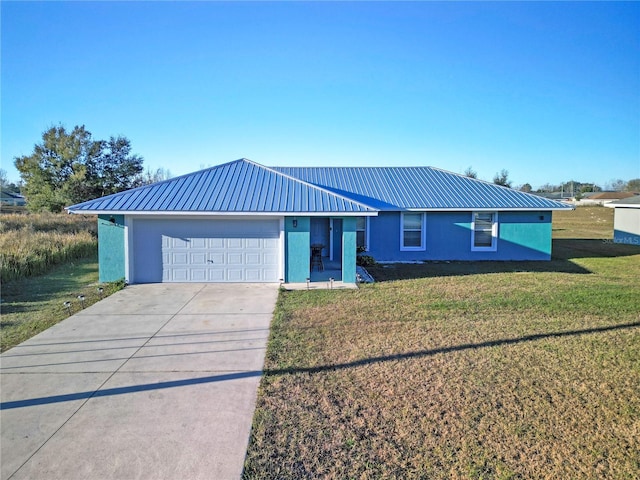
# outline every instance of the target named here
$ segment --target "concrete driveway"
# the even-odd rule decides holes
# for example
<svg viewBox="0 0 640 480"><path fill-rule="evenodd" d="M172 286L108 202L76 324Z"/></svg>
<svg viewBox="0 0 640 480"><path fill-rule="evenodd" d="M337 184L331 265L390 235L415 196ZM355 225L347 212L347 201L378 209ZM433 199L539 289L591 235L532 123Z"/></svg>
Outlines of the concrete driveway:
<svg viewBox="0 0 640 480"><path fill-rule="evenodd" d="M154 284L131 286L80 312L1 356L1 479L7 479L236 479L241 475L278 285L257 284Z"/></svg>

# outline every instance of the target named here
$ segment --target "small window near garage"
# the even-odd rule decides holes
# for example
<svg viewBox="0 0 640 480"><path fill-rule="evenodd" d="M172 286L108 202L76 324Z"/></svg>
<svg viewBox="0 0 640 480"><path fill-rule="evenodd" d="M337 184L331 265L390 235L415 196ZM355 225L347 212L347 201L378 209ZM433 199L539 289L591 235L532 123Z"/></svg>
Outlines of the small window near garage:
<svg viewBox="0 0 640 480"><path fill-rule="evenodd" d="M472 251L497 251L497 232L498 234L497 212L473 212L472 229Z"/></svg>
<svg viewBox="0 0 640 480"><path fill-rule="evenodd" d="M404 213L401 217L401 250L408 250L421 251L426 249L425 240L425 213Z"/></svg>
<svg viewBox="0 0 640 480"><path fill-rule="evenodd" d="M358 217L356 220L356 238L357 246L358 250L362 251L366 251L369 249L368 242L368 217Z"/></svg>

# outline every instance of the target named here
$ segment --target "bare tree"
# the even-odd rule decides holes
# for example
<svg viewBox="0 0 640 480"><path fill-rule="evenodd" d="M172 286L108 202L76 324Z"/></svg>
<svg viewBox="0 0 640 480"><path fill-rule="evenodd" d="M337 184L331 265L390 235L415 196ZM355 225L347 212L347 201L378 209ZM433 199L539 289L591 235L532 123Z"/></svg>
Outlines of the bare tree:
<svg viewBox="0 0 640 480"><path fill-rule="evenodd" d="M464 175L467 177L476 179L477 177L477 172L471 168L473 167L471 166L470 166L464 171Z"/></svg>
<svg viewBox="0 0 640 480"><path fill-rule="evenodd" d="M493 179L493 183L510 188L511 188L511 183L512 183L508 178L508 174L509 174L508 170L504 169L503 168L500 172L495 174Z"/></svg>
<svg viewBox="0 0 640 480"><path fill-rule="evenodd" d="M173 177L169 169L159 168L153 171L151 168L147 168L137 179L137 186L149 185L150 184L162 181L167 180Z"/></svg>
<svg viewBox="0 0 640 480"><path fill-rule="evenodd" d="M625 189L626 191L635 192L640 192L640 178L636 178L628 181Z"/></svg>
<svg viewBox="0 0 640 480"><path fill-rule="evenodd" d="M621 179L612 179L606 184L605 189L609 191L623 191L628 183Z"/></svg>

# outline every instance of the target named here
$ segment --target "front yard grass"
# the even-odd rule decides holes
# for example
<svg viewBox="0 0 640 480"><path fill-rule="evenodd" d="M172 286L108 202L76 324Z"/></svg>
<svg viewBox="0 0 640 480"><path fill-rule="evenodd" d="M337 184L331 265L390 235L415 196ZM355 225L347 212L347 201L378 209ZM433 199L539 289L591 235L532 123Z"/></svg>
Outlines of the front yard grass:
<svg viewBox="0 0 640 480"><path fill-rule="evenodd" d="M15 280L3 284L0 308L2 312L0 320L0 351L5 351L50 327L82 308L78 295L84 295L84 308L92 304L122 288L125 283L119 282L98 285L98 274L97 251L88 257L76 260L54 268L48 274ZM63 305L67 300L72 304L70 310ZM98 286L103 288L102 295L97 291Z"/></svg>
<svg viewBox="0 0 640 480"><path fill-rule="evenodd" d="M636 246L611 244L611 209L597 207L554 215L554 260L550 262L505 262L497 264L439 263L381 269L373 275L389 279L354 291L315 291L281 292L276 310L243 478L636 478L640 467L640 251ZM592 214L601 219L594 234L573 226Z"/></svg>

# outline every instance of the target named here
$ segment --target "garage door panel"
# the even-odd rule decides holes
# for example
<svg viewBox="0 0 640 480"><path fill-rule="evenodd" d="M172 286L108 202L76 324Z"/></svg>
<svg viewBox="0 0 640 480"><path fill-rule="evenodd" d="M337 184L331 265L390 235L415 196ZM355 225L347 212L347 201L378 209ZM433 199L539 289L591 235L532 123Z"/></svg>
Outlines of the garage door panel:
<svg viewBox="0 0 640 480"><path fill-rule="evenodd" d="M225 270L223 269L208 269L208 281L211 282L222 282L226 281L225 274Z"/></svg>
<svg viewBox="0 0 640 480"><path fill-rule="evenodd" d="M274 282L278 281L280 266L280 233L279 220L259 220L255 219L239 220L162 219L140 218L134 219L133 234L133 248L134 282Z"/></svg>
<svg viewBox="0 0 640 480"><path fill-rule="evenodd" d="M253 248L258 249L262 248L262 239L254 238L249 238L245 239L245 248Z"/></svg>
<svg viewBox="0 0 640 480"><path fill-rule="evenodd" d="M227 248L232 249L240 249L244 248L243 241L243 239L239 238L226 238Z"/></svg>
<svg viewBox="0 0 640 480"><path fill-rule="evenodd" d="M242 251L237 253L227 253L226 260L226 264L229 266L233 266L242 265L244 264L243 259L243 255Z"/></svg>
<svg viewBox="0 0 640 480"><path fill-rule="evenodd" d="M273 254L264 254L263 259L263 264L269 266L277 266L278 264L278 256Z"/></svg>
<svg viewBox="0 0 640 480"><path fill-rule="evenodd" d="M187 239L183 238L171 238L170 244L171 248L181 249L185 249L189 247L191 242Z"/></svg>
<svg viewBox="0 0 640 480"><path fill-rule="evenodd" d="M209 253L208 255L209 259L208 263L212 265L220 266L225 264L225 254L223 253Z"/></svg>
<svg viewBox="0 0 640 480"><path fill-rule="evenodd" d="M207 242L208 243L208 247L214 249L221 249L225 247L225 239L223 238L209 238Z"/></svg>
<svg viewBox="0 0 640 480"><path fill-rule="evenodd" d="M189 279L189 273L188 269L184 268L175 268L170 270L168 277L171 279L168 281L179 282L187 282Z"/></svg>
<svg viewBox="0 0 640 480"><path fill-rule="evenodd" d="M278 270L270 269L264 269L262 272L262 281L265 282L277 282L279 281L279 277L277 271Z"/></svg>
<svg viewBox="0 0 640 480"><path fill-rule="evenodd" d="M188 263L188 253L186 252L175 252L170 255L170 261L172 265L187 265Z"/></svg>
<svg viewBox="0 0 640 480"><path fill-rule="evenodd" d="M231 268L227 269L227 276L226 280L230 282L240 282L244 281L243 270L244 269L238 269Z"/></svg>
<svg viewBox="0 0 640 480"><path fill-rule="evenodd" d="M260 269L253 269L247 268L249 269L245 269L245 281L250 282L258 282L262 281L262 270Z"/></svg>
<svg viewBox="0 0 640 480"><path fill-rule="evenodd" d="M245 264L248 265L261 265L262 263L262 256L260 252L255 252L257 253L246 253L245 256Z"/></svg>
<svg viewBox="0 0 640 480"><path fill-rule="evenodd" d="M208 263L207 260L208 254L204 251L202 252L194 252L190 253L189 263L192 265L200 265L204 266Z"/></svg>
<svg viewBox="0 0 640 480"><path fill-rule="evenodd" d="M197 269L199 268L191 268L189 269L190 275L190 281L197 282L206 282L208 277L207 272L207 270L203 268Z"/></svg>

